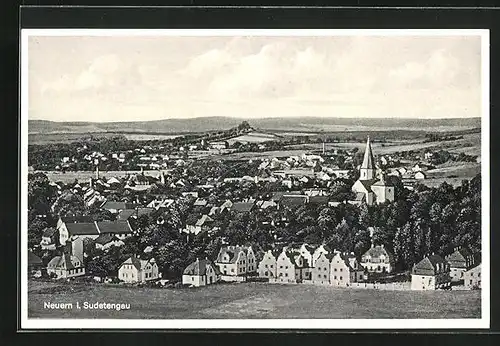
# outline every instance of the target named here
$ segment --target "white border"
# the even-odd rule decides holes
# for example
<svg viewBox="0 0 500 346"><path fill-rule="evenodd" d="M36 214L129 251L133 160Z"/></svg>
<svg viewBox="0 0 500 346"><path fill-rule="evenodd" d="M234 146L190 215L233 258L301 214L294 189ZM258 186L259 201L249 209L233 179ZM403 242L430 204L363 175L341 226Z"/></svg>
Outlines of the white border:
<svg viewBox="0 0 500 346"><path fill-rule="evenodd" d="M365 329L484 329L490 327L490 266L489 239L490 217L489 154L489 112L490 104L489 99L490 89L489 72L490 68L489 51L489 29L423 29L308 29L281 29L277 30L259 29L118 29L21 29L21 36L21 159L21 261L20 265L21 281L20 293L21 303L21 329L28 329L304 329L356 329L361 327ZM89 319L28 319L27 264L27 206L28 128L28 36L35 36L241 36L247 36L467 36L481 36L482 65L481 69L482 91L481 171L482 177L482 278L481 319L252 319L178 320Z"/></svg>

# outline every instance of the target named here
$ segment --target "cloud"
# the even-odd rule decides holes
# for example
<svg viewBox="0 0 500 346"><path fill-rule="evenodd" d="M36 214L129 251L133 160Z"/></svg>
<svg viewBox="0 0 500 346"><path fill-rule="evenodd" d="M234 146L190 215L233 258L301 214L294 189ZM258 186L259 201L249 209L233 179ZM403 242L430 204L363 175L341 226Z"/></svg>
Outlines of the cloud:
<svg viewBox="0 0 500 346"><path fill-rule="evenodd" d="M94 58L85 68L71 74L67 73L60 76L54 80L42 83L41 89L42 93L52 92L57 93L69 93L74 92L78 93L87 92L103 92L107 93L117 91L116 89L123 89L127 87L139 86L142 82L141 66L126 62L120 59L117 55L112 54L108 54Z"/></svg>

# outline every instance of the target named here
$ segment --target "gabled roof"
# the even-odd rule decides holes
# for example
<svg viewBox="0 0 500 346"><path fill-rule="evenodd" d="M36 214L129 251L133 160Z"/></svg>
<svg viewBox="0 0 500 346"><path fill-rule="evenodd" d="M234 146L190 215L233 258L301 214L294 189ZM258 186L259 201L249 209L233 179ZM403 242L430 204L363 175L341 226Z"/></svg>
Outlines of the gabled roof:
<svg viewBox="0 0 500 346"><path fill-rule="evenodd" d="M438 265L445 267L450 266L440 255L433 254L422 259L419 263L415 264L412 270L412 274L419 275L435 275L438 271Z"/></svg>
<svg viewBox="0 0 500 346"><path fill-rule="evenodd" d="M363 163L362 161L361 169L375 169L375 162L372 151L370 140L369 136L367 139L366 148L364 154Z"/></svg>
<svg viewBox="0 0 500 346"><path fill-rule="evenodd" d="M378 246L374 246L365 252L362 257L370 256L372 258L378 258L383 255L384 257L385 255L386 260L390 260L392 257L391 255L384 246L380 245L376 245Z"/></svg>
<svg viewBox="0 0 500 346"><path fill-rule="evenodd" d="M65 224L70 236L77 235L98 235L99 233L95 223L85 222L87 223L65 223Z"/></svg>
<svg viewBox="0 0 500 346"><path fill-rule="evenodd" d="M123 211L122 209L118 215L117 220L128 220L129 217L137 213L135 209L124 209Z"/></svg>
<svg viewBox="0 0 500 346"><path fill-rule="evenodd" d="M97 226L101 234L109 233L116 234L130 234L133 232L128 221L125 221L121 220L119 221L105 221L97 222Z"/></svg>
<svg viewBox="0 0 500 346"><path fill-rule="evenodd" d="M328 204L329 198L328 196L312 196L310 197L309 198L309 203L316 204Z"/></svg>
<svg viewBox="0 0 500 346"><path fill-rule="evenodd" d="M137 270L141 270L145 268L148 263L153 263L155 262L153 258L149 260L143 260L136 257L135 256L131 256L125 261L124 261L120 267L121 267L126 264L132 264Z"/></svg>
<svg viewBox="0 0 500 346"><path fill-rule="evenodd" d="M307 200L307 196L303 195L286 195L281 198L280 203L280 204L288 206L294 206L301 205L305 204Z"/></svg>
<svg viewBox="0 0 500 346"><path fill-rule="evenodd" d="M65 255L59 256L54 257L48 264L47 267L50 268L64 269L67 270L74 269L75 267L72 262L71 257L70 255L66 253Z"/></svg>
<svg viewBox="0 0 500 346"><path fill-rule="evenodd" d="M95 239L95 243L102 245L104 245L116 240L118 240L118 238L112 234L110 233L103 233L105 234L101 234Z"/></svg>
<svg viewBox="0 0 500 346"><path fill-rule="evenodd" d="M211 266L217 275L220 275L219 268L213 264L210 260L206 259L201 259L203 260L197 260L193 262L184 269L183 275L201 276L206 275L207 267Z"/></svg>
<svg viewBox="0 0 500 346"><path fill-rule="evenodd" d="M249 212L253 209L254 205L254 203L242 202L237 202L233 204L231 208L231 211L242 212Z"/></svg>
<svg viewBox="0 0 500 346"><path fill-rule="evenodd" d="M446 255L446 260L449 262L452 267L461 267L465 268L466 267L467 257L473 256L473 253L466 247L462 247L458 249L457 249L452 253L447 256Z"/></svg>
<svg viewBox="0 0 500 346"><path fill-rule="evenodd" d="M107 201L100 207L107 210L118 210L133 209L135 206L135 204L133 203L124 202L120 201Z"/></svg>
<svg viewBox="0 0 500 346"><path fill-rule="evenodd" d="M61 221L67 223L83 223L88 222L86 223L93 222L91 216L83 215L85 216L68 216L60 217Z"/></svg>

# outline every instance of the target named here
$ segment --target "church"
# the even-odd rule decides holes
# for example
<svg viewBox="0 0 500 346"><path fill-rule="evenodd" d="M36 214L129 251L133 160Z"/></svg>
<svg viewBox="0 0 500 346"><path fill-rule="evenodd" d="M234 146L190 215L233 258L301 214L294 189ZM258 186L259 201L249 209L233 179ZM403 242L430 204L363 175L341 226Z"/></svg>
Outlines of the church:
<svg viewBox="0 0 500 346"><path fill-rule="evenodd" d="M372 205L376 203L383 203L387 201L394 202L394 187L385 181L385 177L383 173L377 174L377 170L370 143L370 139L368 136L363 161L360 167L360 178L352 185L352 191L356 193L356 202L360 203L364 202L368 205Z"/></svg>

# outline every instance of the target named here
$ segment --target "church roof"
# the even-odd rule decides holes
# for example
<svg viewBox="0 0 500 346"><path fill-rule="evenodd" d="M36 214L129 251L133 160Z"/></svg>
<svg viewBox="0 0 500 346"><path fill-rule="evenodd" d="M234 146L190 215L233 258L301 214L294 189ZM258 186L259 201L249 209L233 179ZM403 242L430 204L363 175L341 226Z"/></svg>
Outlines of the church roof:
<svg viewBox="0 0 500 346"><path fill-rule="evenodd" d="M372 151L370 142L370 138L368 136L366 147L364 154L363 163L362 161L361 169L375 169L375 162Z"/></svg>

